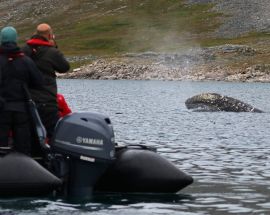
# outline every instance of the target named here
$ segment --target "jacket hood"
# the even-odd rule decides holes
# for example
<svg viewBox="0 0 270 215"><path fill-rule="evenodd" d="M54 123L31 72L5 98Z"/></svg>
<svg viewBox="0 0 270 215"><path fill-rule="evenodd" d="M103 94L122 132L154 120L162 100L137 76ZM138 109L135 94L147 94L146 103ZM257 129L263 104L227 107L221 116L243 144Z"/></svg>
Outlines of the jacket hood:
<svg viewBox="0 0 270 215"><path fill-rule="evenodd" d="M16 43L10 42L6 42L8 43L3 43L0 47L0 54L2 54L7 55L7 56L12 58L15 57L19 57L24 56L24 54L21 50L17 45Z"/></svg>
<svg viewBox="0 0 270 215"><path fill-rule="evenodd" d="M51 47L55 46L46 39L46 38L39 36L33 36L29 41L28 39L27 44L31 46L47 46Z"/></svg>

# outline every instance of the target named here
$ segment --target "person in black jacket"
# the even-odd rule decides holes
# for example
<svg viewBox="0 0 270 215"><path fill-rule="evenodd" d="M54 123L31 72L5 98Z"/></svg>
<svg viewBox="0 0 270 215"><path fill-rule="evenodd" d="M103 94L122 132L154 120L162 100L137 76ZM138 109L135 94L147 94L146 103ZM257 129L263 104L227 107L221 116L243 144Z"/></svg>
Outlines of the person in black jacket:
<svg viewBox="0 0 270 215"><path fill-rule="evenodd" d="M43 78L41 73L38 69L33 61L23 53L17 45L17 32L15 28L9 26L2 29L0 35L1 44L0 49L0 96L4 102L0 111L0 147L7 147L8 143L9 133L12 132L13 138L13 146L14 150L27 154L30 154L31 150L31 137L30 116L27 109L26 102L27 102L26 95L24 88L39 87L43 84Z"/></svg>
<svg viewBox="0 0 270 215"><path fill-rule="evenodd" d="M53 134L55 126L60 117L58 114L57 93L56 72L63 73L68 72L70 66L68 62L63 55L59 50L56 45L53 32L51 28L48 24L44 23L37 26L36 33L28 40L26 45L23 49L24 53L32 58L43 75L45 82L42 88L38 90L31 90L32 99L34 100L37 105L38 111L40 115L42 121L47 131L47 137L50 138Z"/></svg>

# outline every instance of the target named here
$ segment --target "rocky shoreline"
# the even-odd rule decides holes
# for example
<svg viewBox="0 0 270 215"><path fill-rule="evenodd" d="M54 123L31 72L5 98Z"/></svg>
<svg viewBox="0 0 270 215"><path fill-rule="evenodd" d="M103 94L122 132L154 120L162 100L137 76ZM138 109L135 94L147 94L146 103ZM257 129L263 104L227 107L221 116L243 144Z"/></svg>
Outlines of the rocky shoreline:
<svg viewBox="0 0 270 215"><path fill-rule="evenodd" d="M162 65L131 64L124 63L119 60L111 60L99 59L88 65L76 69L72 72L65 74L58 74L56 78L63 79L89 79L112 80L175 80L182 81L186 80L197 81L204 81L208 80L219 81L250 82L259 82L270 83L270 64L260 64L245 68L239 69L233 69L226 67L208 65L196 66L192 68L170 67Z"/></svg>
<svg viewBox="0 0 270 215"><path fill-rule="evenodd" d="M80 79L89 79L118 80L124 79L137 80L179 80L203 81L207 80L222 81L251 82L270 82L270 64L247 64L254 56L258 55L258 51L244 45L230 45L226 45L213 47L209 48L199 49L198 48L189 50L183 53L157 53L153 52L141 53L131 53L123 55L119 57L109 58L98 58L93 60L90 64L79 67L66 74L57 74L57 78ZM241 66L231 66L235 63L239 64L240 61Z"/></svg>

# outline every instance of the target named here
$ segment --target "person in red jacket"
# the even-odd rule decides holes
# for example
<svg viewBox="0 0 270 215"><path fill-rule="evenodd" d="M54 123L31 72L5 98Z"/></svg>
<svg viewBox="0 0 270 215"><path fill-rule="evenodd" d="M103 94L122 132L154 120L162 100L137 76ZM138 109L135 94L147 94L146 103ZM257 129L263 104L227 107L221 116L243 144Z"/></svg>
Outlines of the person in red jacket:
<svg viewBox="0 0 270 215"><path fill-rule="evenodd" d="M58 113L61 118L71 113L72 112L67 103L63 95L58 93L57 95L58 109Z"/></svg>
<svg viewBox="0 0 270 215"><path fill-rule="evenodd" d="M69 71L70 67L69 63L61 51L58 49L54 40L54 34L51 26L46 23L42 23L37 26L35 34L28 40L27 40L26 44L22 49L24 53L28 56L32 58L38 68L41 72L44 78L44 86L40 89L30 89L31 96L33 100L36 104L38 112L40 116L41 120L44 125L46 129L48 138L50 138L53 136L56 123L59 119L58 111L57 96L57 89L56 72L61 73L65 73Z"/></svg>

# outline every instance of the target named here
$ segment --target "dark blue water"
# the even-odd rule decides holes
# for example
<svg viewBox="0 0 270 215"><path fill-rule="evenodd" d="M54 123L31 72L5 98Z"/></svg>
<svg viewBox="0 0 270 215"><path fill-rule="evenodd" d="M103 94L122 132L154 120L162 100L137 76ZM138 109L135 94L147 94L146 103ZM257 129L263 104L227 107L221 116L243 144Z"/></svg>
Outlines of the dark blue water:
<svg viewBox="0 0 270 215"><path fill-rule="evenodd" d="M42 199L25 198L0 200L0 214L80 214L85 215L89 214L102 215L164 214L270 214L270 98L270 84L254 83L195 82L149 81L104 81L82 80L58 80L59 92L64 94L73 111L86 111L99 112L110 116L114 126L117 143L138 143L156 147L161 155L171 161L179 168L194 177L194 183L177 194L173 195L157 195L151 194L145 195L110 194L94 196L91 201L74 203L59 199L46 198ZM203 92L214 92L237 98L267 112L264 113L192 112L187 110L184 103L187 98Z"/></svg>

